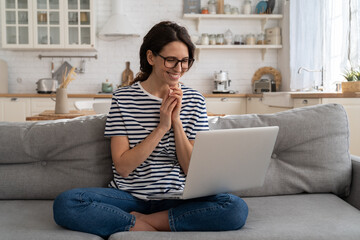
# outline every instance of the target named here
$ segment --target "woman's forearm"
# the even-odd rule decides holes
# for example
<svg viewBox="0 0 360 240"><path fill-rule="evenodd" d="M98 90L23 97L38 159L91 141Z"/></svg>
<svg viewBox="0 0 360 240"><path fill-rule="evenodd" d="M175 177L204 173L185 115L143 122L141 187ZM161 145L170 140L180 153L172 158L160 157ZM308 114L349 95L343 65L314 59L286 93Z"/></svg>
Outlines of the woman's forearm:
<svg viewBox="0 0 360 240"><path fill-rule="evenodd" d="M180 165L185 174L187 175L190 162L190 160L193 148L193 145L187 137L184 131L181 121L180 121L176 123L173 123L173 127L175 138L176 153Z"/></svg>
<svg viewBox="0 0 360 240"><path fill-rule="evenodd" d="M150 134L140 143L135 146L135 147L124 152L120 155L116 156L113 155L113 160L115 167L117 171L122 177L126 177L133 171L142 163L147 159L154 150L166 132L166 130L158 127L153 130L151 134ZM116 146L112 146L112 148L116 148Z"/></svg>

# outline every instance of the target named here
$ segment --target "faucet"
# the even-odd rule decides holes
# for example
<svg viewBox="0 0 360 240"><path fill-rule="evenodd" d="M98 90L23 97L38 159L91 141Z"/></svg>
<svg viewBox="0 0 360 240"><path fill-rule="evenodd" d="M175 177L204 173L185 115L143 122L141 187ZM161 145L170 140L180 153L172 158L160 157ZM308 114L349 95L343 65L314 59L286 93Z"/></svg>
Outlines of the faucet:
<svg viewBox="0 0 360 240"><path fill-rule="evenodd" d="M302 74L301 73L303 70L309 72L321 72L321 85L319 86L315 86L316 90L324 91L323 90L323 85L324 87L323 81L324 73L324 69L322 66L320 70L311 69L303 68L305 67L300 67L297 72L298 74Z"/></svg>

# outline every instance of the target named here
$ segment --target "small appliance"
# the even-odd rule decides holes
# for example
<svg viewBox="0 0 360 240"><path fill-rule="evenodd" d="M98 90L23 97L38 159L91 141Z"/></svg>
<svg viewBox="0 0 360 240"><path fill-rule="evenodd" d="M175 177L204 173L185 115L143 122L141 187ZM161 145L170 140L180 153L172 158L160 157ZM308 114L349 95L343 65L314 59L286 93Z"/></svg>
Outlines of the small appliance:
<svg viewBox="0 0 360 240"><path fill-rule="evenodd" d="M230 91L228 88L230 85L231 80L228 77L228 72L220 70L220 72L215 72L214 74L214 78L215 90L213 90L213 93L230 93Z"/></svg>
<svg viewBox="0 0 360 240"><path fill-rule="evenodd" d="M254 82L253 91L255 93L271 92L275 92L276 90L276 84L274 80L266 79L261 79L259 80Z"/></svg>
<svg viewBox="0 0 360 240"><path fill-rule="evenodd" d="M55 93L58 86L58 82L56 79L46 78L42 78L44 79L40 79L36 82L37 86L37 89L36 89L38 93L47 94L51 93Z"/></svg>

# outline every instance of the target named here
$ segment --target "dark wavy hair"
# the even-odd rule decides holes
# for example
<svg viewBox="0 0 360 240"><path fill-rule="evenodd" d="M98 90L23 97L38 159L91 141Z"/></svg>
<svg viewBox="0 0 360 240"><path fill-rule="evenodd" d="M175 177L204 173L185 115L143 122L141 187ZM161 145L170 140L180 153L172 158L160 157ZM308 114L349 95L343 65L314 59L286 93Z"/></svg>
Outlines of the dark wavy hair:
<svg viewBox="0 0 360 240"><path fill-rule="evenodd" d="M142 45L141 45L139 54L140 56L140 72L136 76L132 83L139 81L143 81L147 79L150 75L152 71L152 66L148 63L147 58L147 51L150 50L155 54L160 53L164 46L171 42L176 41L180 41L184 43L187 47L189 52L189 59L193 59L194 57L195 46L192 42L188 33L185 27L180 26L174 22L168 21L163 21L153 26L148 33L144 36Z"/></svg>

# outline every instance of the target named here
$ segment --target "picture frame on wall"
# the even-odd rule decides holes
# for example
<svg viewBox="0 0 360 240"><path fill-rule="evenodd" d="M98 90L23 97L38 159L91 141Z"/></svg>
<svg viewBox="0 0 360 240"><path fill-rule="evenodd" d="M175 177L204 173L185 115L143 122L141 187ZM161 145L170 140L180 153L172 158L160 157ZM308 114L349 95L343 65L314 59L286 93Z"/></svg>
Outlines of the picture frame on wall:
<svg viewBox="0 0 360 240"><path fill-rule="evenodd" d="M187 14L192 13L196 14L200 13L201 7L200 8L201 3L201 0L184 0L184 9L183 7L184 14Z"/></svg>

